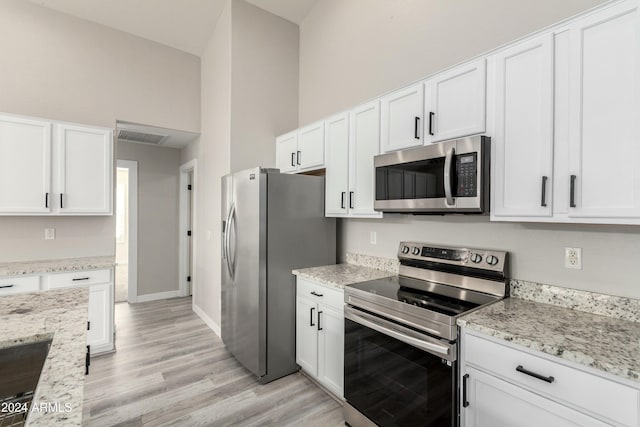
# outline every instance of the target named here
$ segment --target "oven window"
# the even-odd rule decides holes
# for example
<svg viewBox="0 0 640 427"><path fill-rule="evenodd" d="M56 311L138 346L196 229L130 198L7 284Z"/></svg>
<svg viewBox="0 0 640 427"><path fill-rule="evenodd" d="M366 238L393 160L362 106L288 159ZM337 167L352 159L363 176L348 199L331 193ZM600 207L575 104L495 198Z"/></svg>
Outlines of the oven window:
<svg viewBox="0 0 640 427"><path fill-rule="evenodd" d="M445 196L444 189L444 169L445 157L432 159L420 161L387 166L376 168L376 200L420 199L429 198L441 198Z"/></svg>
<svg viewBox="0 0 640 427"><path fill-rule="evenodd" d="M449 366L440 358L347 319L345 319L345 398L355 408L380 426L413 426L438 427L455 425L456 391L456 363Z"/></svg>

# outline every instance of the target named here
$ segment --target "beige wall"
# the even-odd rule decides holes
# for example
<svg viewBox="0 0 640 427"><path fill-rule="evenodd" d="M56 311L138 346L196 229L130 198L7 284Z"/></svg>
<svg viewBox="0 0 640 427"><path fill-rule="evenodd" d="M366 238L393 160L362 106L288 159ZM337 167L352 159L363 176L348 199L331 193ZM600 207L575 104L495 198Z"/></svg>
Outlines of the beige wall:
<svg viewBox="0 0 640 427"><path fill-rule="evenodd" d="M178 246L179 180L180 150L172 148L163 148L140 144L122 142L118 142L117 155L118 160L130 160L138 162L138 231L137 235L138 275L138 296L177 290L179 289L178 272Z"/></svg>
<svg viewBox="0 0 640 427"><path fill-rule="evenodd" d="M239 0L228 0L201 60L202 92L202 130L200 139L182 150L181 163L197 157L198 167L196 190L195 246L196 252L194 282L194 303L198 312L206 317L210 326L219 333L221 309L221 178L230 172L257 166L272 166L276 163L273 147L275 136L297 126L298 27L293 24Z"/></svg>
<svg viewBox="0 0 640 427"><path fill-rule="evenodd" d="M37 6L23 0L0 0L0 111L61 120L91 125L115 127L116 119L196 132L200 130L200 62L198 57L134 36ZM73 218L2 217L0 221L0 261L99 255L114 255L114 217ZM56 240L44 241L44 227L56 228Z"/></svg>
<svg viewBox="0 0 640 427"><path fill-rule="evenodd" d="M232 37L231 138L231 171L236 171L257 166L275 167L274 137L297 127L298 101L298 71L299 33L298 26L266 11L243 1L232 1Z"/></svg>
<svg viewBox="0 0 640 427"><path fill-rule="evenodd" d="M493 0L487 1L465 0L413 1L323 0L318 3L300 26L300 126L369 99L516 38L597 4L601 0L543 0L534 2L522 0ZM402 240L417 240L442 244L465 245L503 249L511 252L512 277L574 288L640 298L640 287L636 284L640 271L640 227L623 226L562 225L490 223L487 217L416 216L394 214L379 220L342 220L340 252L357 252L392 258L396 256L398 243ZM564 247L583 247L583 270L564 269ZM377 232L377 245L371 245L368 240L372 231Z"/></svg>

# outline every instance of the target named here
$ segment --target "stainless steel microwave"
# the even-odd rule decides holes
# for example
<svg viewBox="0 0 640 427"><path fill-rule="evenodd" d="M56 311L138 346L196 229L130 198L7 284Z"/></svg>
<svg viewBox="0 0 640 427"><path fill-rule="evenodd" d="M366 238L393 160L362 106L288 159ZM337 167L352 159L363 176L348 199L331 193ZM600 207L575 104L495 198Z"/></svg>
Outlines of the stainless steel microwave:
<svg viewBox="0 0 640 427"><path fill-rule="evenodd" d="M375 177L375 193L374 210L386 212L402 212L424 214L469 213L481 214L489 212L489 192L490 138L483 136L474 136L432 144L426 146L379 155L374 157Z"/></svg>

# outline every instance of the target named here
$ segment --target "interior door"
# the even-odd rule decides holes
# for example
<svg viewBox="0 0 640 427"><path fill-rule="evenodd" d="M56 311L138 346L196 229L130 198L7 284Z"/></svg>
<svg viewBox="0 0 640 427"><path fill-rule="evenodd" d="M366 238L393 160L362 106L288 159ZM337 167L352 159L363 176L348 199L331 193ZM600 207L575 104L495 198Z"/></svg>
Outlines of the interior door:
<svg viewBox="0 0 640 427"><path fill-rule="evenodd" d="M244 366L259 377L266 374L266 193L267 187L266 176L257 168L238 172L233 174L233 207L230 222L227 226L229 235L229 252L226 256L231 259L231 265L233 284L232 306L234 331L234 343L233 354Z"/></svg>

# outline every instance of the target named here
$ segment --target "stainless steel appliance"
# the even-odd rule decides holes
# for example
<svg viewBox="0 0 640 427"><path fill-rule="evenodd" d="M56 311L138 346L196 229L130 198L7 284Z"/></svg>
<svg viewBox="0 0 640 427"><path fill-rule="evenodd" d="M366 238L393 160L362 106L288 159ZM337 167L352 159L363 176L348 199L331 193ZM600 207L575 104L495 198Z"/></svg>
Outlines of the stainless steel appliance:
<svg viewBox="0 0 640 427"><path fill-rule="evenodd" d="M418 425L428 427L456 426L458 422L457 330L456 321L458 317L503 298L508 294L507 277L507 253L499 251L426 245L428 244L402 242L398 251L400 266L398 276L364 282L345 287L345 402L344 406L346 422L353 427L373 425L401 427Z"/></svg>
<svg viewBox="0 0 640 427"><path fill-rule="evenodd" d="M428 214L459 213L489 213L489 192L490 138L483 136L475 136L432 144L422 147L379 155L374 158L375 174L375 194L374 209L385 212L403 212Z"/></svg>
<svg viewBox="0 0 640 427"><path fill-rule="evenodd" d="M227 348L239 362L256 375L258 381L265 383L299 370L295 362L295 280L291 273L292 269L331 264L336 263L335 248L336 227L334 219L324 217L324 177L280 174L277 169L254 168L225 176L222 180L222 302L222 338Z"/></svg>

